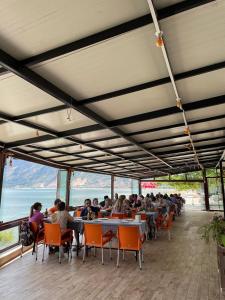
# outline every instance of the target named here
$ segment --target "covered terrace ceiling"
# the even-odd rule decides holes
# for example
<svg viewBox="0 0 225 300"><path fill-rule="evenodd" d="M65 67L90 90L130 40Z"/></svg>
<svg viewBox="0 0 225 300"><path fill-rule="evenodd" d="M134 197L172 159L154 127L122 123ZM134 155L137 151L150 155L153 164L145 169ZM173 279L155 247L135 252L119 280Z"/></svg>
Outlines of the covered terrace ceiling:
<svg viewBox="0 0 225 300"><path fill-rule="evenodd" d="M198 169L202 167L214 167L220 159L225 147L225 1L193 0L182 1L172 0L153 1L170 63L187 121L185 126L182 112L177 106L175 94L160 47L156 47L155 28L147 0L96 0L14 1L2 0L1 4L0 33L0 128L0 147L4 150L45 160L50 163L63 167L141 178ZM184 133L187 123L190 135ZM193 146L189 144L192 137Z"/></svg>

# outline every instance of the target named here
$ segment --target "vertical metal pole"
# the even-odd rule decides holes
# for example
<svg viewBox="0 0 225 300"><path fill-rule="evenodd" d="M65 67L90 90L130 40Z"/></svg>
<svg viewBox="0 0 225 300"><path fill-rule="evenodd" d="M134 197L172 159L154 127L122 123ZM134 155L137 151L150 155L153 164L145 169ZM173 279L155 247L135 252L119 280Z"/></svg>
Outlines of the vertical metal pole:
<svg viewBox="0 0 225 300"><path fill-rule="evenodd" d="M223 167L222 165L223 161L220 161L220 171L221 187L221 191L223 203L224 216L225 218L225 193L224 188L223 173Z"/></svg>
<svg viewBox="0 0 225 300"><path fill-rule="evenodd" d="M138 192L140 196L142 194L141 181L139 178L138 183Z"/></svg>
<svg viewBox="0 0 225 300"><path fill-rule="evenodd" d="M114 200L114 175L111 175L111 199Z"/></svg>
<svg viewBox="0 0 225 300"><path fill-rule="evenodd" d="M208 181L206 175L206 171L204 168L203 173L203 181L204 189L205 203L205 207L206 211L209 211L210 209L209 200L208 185Z"/></svg>
<svg viewBox="0 0 225 300"><path fill-rule="evenodd" d="M4 152L2 150L0 153L0 207L1 205L2 190L3 182L4 168L5 166L6 156Z"/></svg>
<svg viewBox="0 0 225 300"><path fill-rule="evenodd" d="M70 169L67 170L67 174L66 189L66 205L68 208L70 201L70 186L71 176L72 170Z"/></svg>

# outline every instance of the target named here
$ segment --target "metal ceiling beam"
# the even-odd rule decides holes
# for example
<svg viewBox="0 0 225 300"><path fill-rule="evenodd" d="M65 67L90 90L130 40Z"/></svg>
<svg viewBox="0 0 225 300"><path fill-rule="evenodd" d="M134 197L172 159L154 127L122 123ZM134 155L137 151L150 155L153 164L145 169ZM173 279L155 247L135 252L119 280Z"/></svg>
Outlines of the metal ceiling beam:
<svg viewBox="0 0 225 300"><path fill-rule="evenodd" d="M26 65L29 66L58 57L89 46L93 45L97 43L102 42L128 32L142 27L151 24L152 22L151 14L147 14L140 17L110 28L105 30L83 38L79 40L60 46L37 55L27 58L21 61L22 65ZM213 0L188 0L163 8L158 11L158 18L161 20L166 18L197 7L215 1ZM0 70L0 74L4 75L7 71L2 68Z"/></svg>
<svg viewBox="0 0 225 300"><path fill-rule="evenodd" d="M126 125L133 123L140 122L153 119L162 117L174 114L181 113L180 109L178 107L174 106L173 107L169 107L162 109L145 113L140 114L127 117L107 122L110 128L119 126ZM207 107L216 105L225 104L225 95L221 95L221 96L214 97L202 100L200 100L183 104L183 108L187 111L191 111L197 109L207 108Z"/></svg>
<svg viewBox="0 0 225 300"><path fill-rule="evenodd" d="M12 72L21 78L54 97L63 103L68 105L87 117L98 123L104 128L109 129L108 122L103 118L90 109L86 107L79 107L79 101L69 95L56 86L33 71L24 66L17 60L2 50L0 50L0 64L5 68ZM121 137L133 143L147 153L148 155L153 156L159 160L164 164L172 168L168 163L157 156L148 149L140 145L133 139L129 137L125 137L123 131L119 129L112 129L113 132L117 134Z"/></svg>

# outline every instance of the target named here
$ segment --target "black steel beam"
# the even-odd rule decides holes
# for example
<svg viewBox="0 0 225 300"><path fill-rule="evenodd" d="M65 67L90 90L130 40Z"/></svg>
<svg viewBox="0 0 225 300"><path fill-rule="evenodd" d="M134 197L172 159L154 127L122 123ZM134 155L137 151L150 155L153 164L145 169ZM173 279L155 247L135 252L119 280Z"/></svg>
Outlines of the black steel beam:
<svg viewBox="0 0 225 300"><path fill-rule="evenodd" d="M51 59L64 55L69 53L92 45L101 42L105 41L109 39L142 27L152 23L152 19L151 14L147 14L140 17L110 28L100 32L81 39L53 49L47 51L42 53L25 59L21 61L22 65L26 65L30 66ZM188 0L170 6L159 10L157 13L160 20L194 8L214 1L215 0ZM0 74L5 74L6 70L2 68L0 70Z"/></svg>

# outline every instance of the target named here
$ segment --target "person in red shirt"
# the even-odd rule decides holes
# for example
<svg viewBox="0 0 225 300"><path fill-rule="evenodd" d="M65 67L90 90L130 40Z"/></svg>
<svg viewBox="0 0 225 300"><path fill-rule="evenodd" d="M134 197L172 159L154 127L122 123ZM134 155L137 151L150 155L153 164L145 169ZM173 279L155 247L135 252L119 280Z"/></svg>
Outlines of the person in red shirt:
<svg viewBox="0 0 225 300"><path fill-rule="evenodd" d="M57 210L58 212L58 204L62 201L60 199L56 199L54 202L54 206L48 209L48 214L51 215L55 213Z"/></svg>

